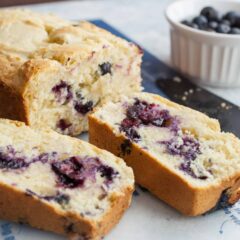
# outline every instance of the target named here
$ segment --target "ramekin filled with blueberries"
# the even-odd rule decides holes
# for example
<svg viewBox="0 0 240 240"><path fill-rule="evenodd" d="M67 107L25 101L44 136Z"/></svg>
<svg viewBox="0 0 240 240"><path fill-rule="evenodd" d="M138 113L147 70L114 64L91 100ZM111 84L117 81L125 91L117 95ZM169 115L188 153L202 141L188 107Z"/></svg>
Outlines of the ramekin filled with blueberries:
<svg viewBox="0 0 240 240"><path fill-rule="evenodd" d="M240 12L240 2L211 0L210 1L202 0L180 0L171 4L166 10L166 16L171 26L171 53L173 66L190 77L193 80L201 85L206 85L216 87L240 87Z"/></svg>

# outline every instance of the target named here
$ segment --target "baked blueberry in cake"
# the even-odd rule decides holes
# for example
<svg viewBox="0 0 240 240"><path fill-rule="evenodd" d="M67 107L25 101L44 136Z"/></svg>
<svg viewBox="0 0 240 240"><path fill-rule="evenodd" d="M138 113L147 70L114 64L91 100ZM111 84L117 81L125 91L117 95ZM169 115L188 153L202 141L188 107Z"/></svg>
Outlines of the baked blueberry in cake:
<svg viewBox="0 0 240 240"><path fill-rule="evenodd" d="M106 103L89 116L89 126L90 142L119 156L123 157L129 166L133 168L137 182L157 196L186 215L198 215L206 212L218 205L223 191L226 200L224 204L232 204L240 198L240 141L233 134L229 133L221 132L218 120L212 119L201 113L179 105L165 99L159 96L147 93L139 93L129 97L123 96L120 101Z"/></svg>
<svg viewBox="0 0 240 240"><path fill-rule="evenodd" d="M127 167L123 160L103 150L101 150L85 142L66 136L61 135L51 130L32 128L27 126L23 123L0 119L0 217L1 219L27 223L34 227L64 235L72 239L92 239L96 240L100 239L109 232L112 227L119 221L123 213L128 207L130 203L133 190L134 180L133 174L131 169Z"/></svg>
<svg viewBox="0 0 240 240"><path fill-rule="evenodd" d="M137 46L113 35L106 31L88 22L75 23L50 15L40 14L25 10L0 10L0 43L1 47L0 60L0 117L23 121L29 125L36 126L47 126L61 133L75 136L88 129L87 122L87 115L97 106L105 101L118 99L120 94L128 94L141 91L141 82L140 69L142 53L141 49Z"/></svg>

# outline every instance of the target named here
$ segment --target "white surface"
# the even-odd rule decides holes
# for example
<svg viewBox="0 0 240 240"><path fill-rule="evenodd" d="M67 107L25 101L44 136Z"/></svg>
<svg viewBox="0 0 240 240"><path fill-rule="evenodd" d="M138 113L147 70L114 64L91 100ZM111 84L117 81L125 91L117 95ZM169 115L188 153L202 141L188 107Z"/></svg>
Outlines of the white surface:
<svg viewBox="0 0 240 240"><path fill-rule="evenodd" d="M240 87L240 71L239 67L240 59L240 35L225 34L221 34L213 32L201 31L188 27L180 23L183 20L188 20L198 15L203 7L211 5L217 9L222 14L228 11L234 10L240 12L240 3L238 2L210 0L182 0L170 4L166 11L166 15L171 25L171 43L172 49L171 53L173 66L189 76L195 77L197 83L209 86L226 87Z"/></svg>
<svg viewBox="0 0 240 240"><path fill-rule="evenodd" d="M123 218L119 225L105 238L108 240L206 240L239 240L240 232L240 203L236 204L233 208L219 211L209 215L195 218L184 217L162 202L149 194L138 189L139 196L134 196L132 205ZM161 59L167 62L169 61L169 47L168 26L164 18L163 13L165 7L169 0L150 0L146 1L130 0L119 0L117 1L103 1L69 2L55 3L32 6L33 9L45 12L54 12L59 14L64 17L72 19L80 19L101 18L128 35L134 39ZM15 224L4 224L3 221L0 225L0 240L63 240L64 238L51 234L36 230L26 226L22 226ZM230 90L219 89L214 91L219 94L240 105L240 89ZM4 232L6 233L3 237Z"/></svg>

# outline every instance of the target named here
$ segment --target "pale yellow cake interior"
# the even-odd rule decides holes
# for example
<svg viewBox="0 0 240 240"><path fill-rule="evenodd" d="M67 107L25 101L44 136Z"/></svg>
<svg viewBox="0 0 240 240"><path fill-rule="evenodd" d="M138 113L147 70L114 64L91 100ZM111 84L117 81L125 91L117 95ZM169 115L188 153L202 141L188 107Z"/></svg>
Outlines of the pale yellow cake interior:
<svg viewBox="0 0 240 240"><path fill-rule="evenodd" d="M66 82L70 86L73 97L79 92L83 98L83 102L92 101L93 107L109 99L113 100L118 98L119 94L124 94L128 95L141 90L140 81L141 83L140 70L141 58L142 54L140 49L135 45L117 37L104 30L97 27L87 22L83 22L77 23L63 20L50 14L45 14L36 13L26 10L0 10L0 76L4 81L4 83L14 91L23 94L28 114L28 121L30 125L42 126L47 125L53 129L63 134L76 135L88 129L86 114L78 113L74 108L74 100L66 103L56 101L56 97L51 89L62 81ZM99 66L104 63L111 63L111 72L103 75ZM62 130L57 126L59 119L64 119L67 124L72 124L69 128Z"/></svg>
<svg viewBox="0 0 240 240"><path fill-rule="evenodd" d="M62 136L50 130L35 130L23 125L18 127L7 120L0 120L0 153L2 154L7 146L11 146L15 151L18 158L27 157L27 161L32 159L43 153L48 153L57 152L57 161L62 161L72 156L89 157L98 157L102 163L113 168L118 174L108 186L104 183L104 178L100 177L100 173L96 173L96 181L92 181L88 180L84 183L84 187L69 188L57 187L56 181L57 177L51 169L51 164L39 162L32 163L29 167L20 169L12 169L0 168L0 180L1 184L6 184L16 190L28 194L29 190L35 194L40 200L48 204L61 211L66 211L76 213L88 218L97 218L103 216L110 207L113 196L122 196L127 188L132 189L134 181L132 170L126 166L124 162L120 159L111 154L106 151L98 149L91 145L85 142L65 136ZM57 192L68 195L70 199L68 203L62 205L54 201L47 201L39 197L48 196L55 196Z"/></svg>
<svg viewBox="0 0 240 240"><path fill-rule="evenodd" d="M169 128L141 125L137 130L142 139L132 144L137 144L144 151L146 151L165 166L188 181L189 183L199 187L211 184L218 184L236 174L240 174L240 142L233 134L221 132L220 131L219 123L215 120L209 118L203 114L185 107L179 105L152 94L140 93L141 94L136 94L131 98L123 96L121 100L115 103L111 102L105 104L102 108L98 108L93 115L95 117L101 122L109 125L117 136L124 133L119 131L119 125L126 116L126 108L135 102L135 98L145 101L149 103L154 103L159 105L161 109L168 110L171 115L177 117L180 123L180 130L178 134L178 141L182 141L181 137L185 135L195 138L199 141L201 154L198 154L196 159L192 163L191 167L196 177L206 176L207 178L203 180L202 179L194 178L183 171L179 169L180 164L184 162L183 158L177 155L173 155L169 154L164 144L160 142L169 140L174 136Z"/></svg>

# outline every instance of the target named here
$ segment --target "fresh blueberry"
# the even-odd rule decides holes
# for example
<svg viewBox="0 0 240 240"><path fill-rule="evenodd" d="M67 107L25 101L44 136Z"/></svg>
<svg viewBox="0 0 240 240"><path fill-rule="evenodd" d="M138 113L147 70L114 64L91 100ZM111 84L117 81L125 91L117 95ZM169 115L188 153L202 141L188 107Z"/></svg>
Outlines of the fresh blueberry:
<svg viewBox="0 0 240 240"><path fill-rule="evenodd" d="M211 21L208 23L208 27L214 30L218 27L218 22L215 21Z"/></svg>
<svg viewBox="0 0 240 240"><path fill-rule="evenodd" d="M226 34L230 32L231 28L229 25L223 24L221 22L221 25L220 23L216 29L216 32Z"/></svg>
<svg viewBox="0 0 240 240"><path fill-rule="evenodd" d="M219 17L219 14L217 10L212 7L208 6L206 7L205 7L201 10L200 15L205 16L208 20L209 21L218 21Z"/></svg>
<svg viewBox="0 0 240 240"><path fill-rule="evenodd" d="M226 19L223 19L218 23L226 25L231 26L231 22L230 21Z"/></svg>
<svg viewBox="0 0 240 240"><path fill-rule="evenodd" d="M192 25L191 21L186 20L182 20L184 21L181 21L181 23L187 26L191 27L191 23Z"/></svg>
<svg viewBox="0 0 240 240"><path fill-rule="evenodd" d="M199 26L197 24L193 23L191 23L191 27L195 29L199 29Z"/></svg>
<svg viewBox="0 0 240 240"><path fill-rule="evenodd" d="M112 64L108 62L106 62L104 63L99 65L99 66L101 73L102 76L107 74L109 74L107 73L112 74Z"/></svg>
<svg viewBox="0 0 240 240"><path fill-rule="evenodd" d="M232 26L236 24L237 20L240 16L240 13L234 11L230 11L226 13L223 18L224 19L228 20Z"/></svg>
<svg viewBox="0 0 240 240"><path fill-rule="evenodd" d="M193 19L193 23L197 24L200 30L201 29L205 29L208 25L208 21L206 17L201 15L199 16L198 16Z"/></svg>
<svg viewBox="0 0 240 240"><path fill-rule="evenodd" d="M200 28L198 26L198 25L187 20L182 20L184 21L180 22L186 26L196 29Z"/></svg>
<svg viewBox="0 0 240 240"><path fill-rule="evenodd" d="M238 17L237 17L234 25L235 27L240 28L240 16Z"/></svg>
<svg viewBox="0 0 240 240"><path fill-rule="evenodd" d="M231 29L229 33L230 34L240 34L240 28L235 27L231 28Z"/></svg>

